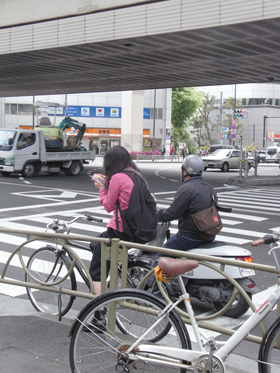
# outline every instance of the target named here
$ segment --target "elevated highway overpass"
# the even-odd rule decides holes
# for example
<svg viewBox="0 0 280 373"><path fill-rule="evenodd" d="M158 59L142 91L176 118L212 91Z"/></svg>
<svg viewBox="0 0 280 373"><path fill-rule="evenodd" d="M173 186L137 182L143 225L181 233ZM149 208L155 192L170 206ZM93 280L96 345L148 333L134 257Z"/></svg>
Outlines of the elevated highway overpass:
<svg viewBox="0 0 280 373"><path fill-rule="evenodd" d="M51 0L47 2L39 0L8 0L0 3L0 97L68 93L137 90L186 86L199 86L240 83L280 81L280 0L166 0L158 1L124 0L104 1L90 0Z"/></svg>

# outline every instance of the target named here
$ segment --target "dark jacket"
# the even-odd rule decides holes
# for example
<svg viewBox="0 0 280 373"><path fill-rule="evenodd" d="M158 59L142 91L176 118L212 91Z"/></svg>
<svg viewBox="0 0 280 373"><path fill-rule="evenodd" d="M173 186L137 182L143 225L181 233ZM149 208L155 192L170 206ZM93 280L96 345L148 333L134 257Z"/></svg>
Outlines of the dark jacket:
<svg viewBox="0 0 280 373"><path fill-rule="evenodd" d="M191 222L190 218L191 214L198 212L211 207L212 203L212 194L217 199L216 193L211 185L204 181L202 177L198 176L199 177L192 177L186 181L180 186L170 207L166 209L159 210L157 216L160 221L166 222L179 219L178 225L179 233L186 237L199 240L199 238Z"/></svg>

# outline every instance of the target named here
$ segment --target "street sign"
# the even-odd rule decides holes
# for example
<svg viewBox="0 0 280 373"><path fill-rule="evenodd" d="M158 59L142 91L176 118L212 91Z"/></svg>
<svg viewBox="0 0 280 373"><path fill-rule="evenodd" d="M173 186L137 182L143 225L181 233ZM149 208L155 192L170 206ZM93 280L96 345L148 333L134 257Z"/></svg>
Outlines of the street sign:
<svg viewBox="0 0 280 373"><path fill-rule="evenodd" d="M228 131L228 127L224 127L224 132L227 132Z"/></svg>
<svg viewBox="0 0 280 373"><path fill-rule="evenodd" d="M232 125L235 125L236 124L236 120L234 119L232 119L231 122Z"/></svg>
<svg viewBox="0 0 280 373"><path fill-rule="evenodd" d="M221 139L224 139L225 137L225 135L223 134L221 134Z"/></svg>
<svg viewBox="0 0 280 373"><path fill-rule="evenodd" d="M228 139L228 135L227 132L224 136L225 139Z"/></svg>
<svg viewBox="0 0 280 373"><path fill-rule="evenodd" d="M234 133L232 133L231 136L232 139L236 138L236 134Z"/></svg>
<svg viewBox="0 0 280 373"><path fill-rule="evenodd" d="M274 137L274 132L270 132L272 131L268 132L268 137L269 139L273 139Z"/></svg>
<svg viewBox="0 0 280 373"><path fill-rule="evenodd" d="M227 109L226 112L227 115L231 115L233 112L233 110L231 109Z"/></svg>
<svg viewBox="0 0 280 373"><path fill-rule="evenodd" d="M234 124L232 124L231 127L232 130L236 130L236 125Z"/></svg>

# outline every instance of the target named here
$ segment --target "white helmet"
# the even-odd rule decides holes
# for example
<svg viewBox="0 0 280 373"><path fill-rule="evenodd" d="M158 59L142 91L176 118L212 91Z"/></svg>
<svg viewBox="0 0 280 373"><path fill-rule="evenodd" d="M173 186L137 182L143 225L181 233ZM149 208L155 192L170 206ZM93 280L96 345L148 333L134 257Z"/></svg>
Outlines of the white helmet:
<svg viewBox="0 0 280 373"><path fill-rule="evenodd" d="M187 174L191 176L200 176L203 174L204 168L204 163L199 156L195 155L189 155L185 157L182 163L182 169L186 170Z"/></svg>

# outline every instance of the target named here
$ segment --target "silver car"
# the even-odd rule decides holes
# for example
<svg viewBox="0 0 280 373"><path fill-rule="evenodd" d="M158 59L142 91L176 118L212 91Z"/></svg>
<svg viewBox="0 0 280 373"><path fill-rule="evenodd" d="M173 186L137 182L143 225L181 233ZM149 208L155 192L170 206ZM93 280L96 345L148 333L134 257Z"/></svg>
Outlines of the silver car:
<svg viewBox="0 0 280 373"><path fill-rule="evenodd" d="M230 169L239 169L240 165L241 151L234 149L218 149L208 156L202 157L200 158L203 160L204 164L204 171L206 171L208 167L209 168L218 168L222 170L220 171L226 172ZM248 162L248 169L250 169L253 163L253 159L249 159Z"/></svg>

